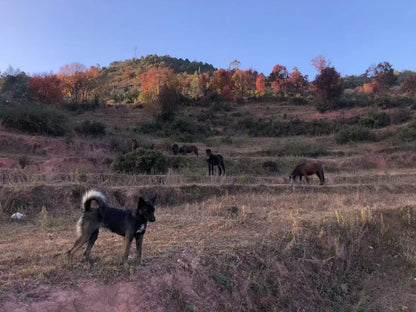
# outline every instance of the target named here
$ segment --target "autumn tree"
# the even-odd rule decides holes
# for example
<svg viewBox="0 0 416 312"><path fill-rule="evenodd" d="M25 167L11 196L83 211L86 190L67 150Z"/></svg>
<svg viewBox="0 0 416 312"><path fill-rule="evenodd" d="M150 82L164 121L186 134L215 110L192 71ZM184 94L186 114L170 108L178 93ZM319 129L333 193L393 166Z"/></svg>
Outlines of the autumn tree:
<svg viewBox="0 0 416 312"><path fill-rule="evenodd" d="M306 93L308 86L309 82L308 84L307 76L302 75L300 71L296 68L295 67L293 71L292 72L288 74L287 85L287 93L291 95L302 96Z"/></svg>
<svg viewBox="0 0 416 312"><path fill-rule="evenodd" d="M73 104L77 104L83 101L87 100L90 94L96 85L95 83L98 76L98 68L91 66L88 70L84 65L77 63L72 63L64 66L60 68L60 71L58 76L62 83L63 88L65 93Z"/></svg>
<svg viewBox="0 0 416 312"><path fill-rule="evenodd" d="M253 69L243 70L239 70L237 69L234 73L232 77L232 81L234 86L234 90L241 96L245 96L250 94L254 92L256 88L256 80L258 73L252 70Z"/></svg>
<svg viewBox="0 0 416 312"><path fill-rule="evenodd" d="M318 109L322 111L333 108L335 100L336 100L341 96L343 89L343 82L340 74L336 71L334 67L327 67L322 69L320 73L313 82L313 89L315 96L317 100Z"/></svg>
<svg viewBox="0 0 416 312"><path fill-rule="evenodd" d="M212 81L212 86L213 88L217 93L222 95L226 100L230 100L232 99L231 94L232 89L233 91L233 86L231 72L228 70L220 69L216 71L215 70Z"/></svg>
<svg viewBox="0 0 416 312"><path fill-rule="evenodd" d="M262 74L261 74L257 76L256 83L256 95L259 96L264 96L266 93L266 77Z"/></svg>
<svg viewBox="0 0 416 312"><path fill-rule="evenodd" d="M179 82L175 73L172 69L159 67L151 67L146 73L141 75L141 91L140 100L144 103L146 108L150 111L157 116L163 115L163 108L159 96L161 89L169 90L169 94L173 94L173 90L178 94L178 86Z"/></svg>
<svg viewBox="0 0 416 312"><path fill-rule="evenodd" d="M283 95L285 94L287 90L287 86L288 72L285 66L283 66L278 64L274 66L272 71L268 78L269 82L270 82L272 87L280 94Z"/></svg>
<svg viewBox="0 0 416 312"><path fill-rule="evenodd" d="M36 75L30 78L29 77L29 82L30 88L35 99L37 99L40 103L47 104L62 104L63 100L63 95L62 91L61 82L57 75L51 74L53 75Z"/></svg>
<svg viewBox="0 0 416 312"><path fill-rule="evenodd" d="M394 74L394 70L391 64L387 62L381 62L376 66L372 66L367 69L366 73L367 77L376 81L377 83L378 89L378 93L386 93L391 86L393 86L397 79L396 75Z"/></svg>
<svg viewBox="0 0 416 312"><path fill-rule="evenodd" d="M400 86L401 90L413 96L416 95L416 76L415 74L407 77L406 78L402 84Z"/></svg>

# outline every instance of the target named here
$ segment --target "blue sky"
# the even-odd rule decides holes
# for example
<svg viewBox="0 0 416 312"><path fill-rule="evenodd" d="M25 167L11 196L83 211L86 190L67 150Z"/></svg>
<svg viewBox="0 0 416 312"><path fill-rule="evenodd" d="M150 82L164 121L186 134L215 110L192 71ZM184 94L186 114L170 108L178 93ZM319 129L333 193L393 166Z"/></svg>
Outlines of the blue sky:
<svg viewBox="0 0 416 312"><path fill-rule="evenodd" d="M22 70L29 74L57 72L62 65L78 62L88 67L94 65L108 66L112 62L153 54L165 55L210 63L218 68L227 68L232 60L239 60L242 69L251 68L268 75L276 64L285 65L290 71L296 66L304 74L308 74L311 80L317 74L310 60L321 54L343 75L363 74L369 66L388 60L396 70L416 70L416 0L351 0L347 1L321 0L259 0L255 1L235 0L153 0L147 1L113 0L0 0L0 72L5 71L9 65Z"/></svg>

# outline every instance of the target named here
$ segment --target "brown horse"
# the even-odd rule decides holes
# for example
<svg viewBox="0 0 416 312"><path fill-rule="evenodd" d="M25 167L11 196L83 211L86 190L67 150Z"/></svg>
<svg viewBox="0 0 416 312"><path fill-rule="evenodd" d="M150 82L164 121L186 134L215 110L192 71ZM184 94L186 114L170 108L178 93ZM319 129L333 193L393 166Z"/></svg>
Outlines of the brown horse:
<svg viewBox="0 0 416 312"><path fill-rule="evenodd" d="M306 162L299 165L294 169L289 177L289 179L295 181L299 175L299 179L301 182L303 175L309 185L309 181L308 176L310 175L317 174L320 180L320 184L323 185L325 182L324 173L323 169L322 164L321 164L317 162Z"/></svg>
<svg viewBox="0 0 416 312"><path fill-rule="evenodd" d="M178 143L177 145L176 143L172 145L172 152L175 156L176 155L179 153L179 148Z"/></svg>
<svg viewBox="0 0 416 312"><path fill-rule="evenodd" d="M184 145L180 148L179 149L179 153L185 155L189 153L195 153L195 155L198 155L198 148L194 145Z"/></svg>

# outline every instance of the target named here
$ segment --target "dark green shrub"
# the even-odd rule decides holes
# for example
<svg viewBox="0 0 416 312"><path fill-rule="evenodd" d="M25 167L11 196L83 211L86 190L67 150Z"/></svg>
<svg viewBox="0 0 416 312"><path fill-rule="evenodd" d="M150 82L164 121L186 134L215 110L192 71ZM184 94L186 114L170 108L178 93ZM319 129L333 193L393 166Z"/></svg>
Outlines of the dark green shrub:
<svg viewBox="0 0 416 312"><path fill-rule="evenodd" d="M273 161L267 161L263 162L263 165L262 165L265 170L269 172L279 172L279 167L277 163Z"/></svg>
<svg viewBox="0 0 416 312"><path fill-rule="evenodd" d="M76 132L82 135L101 136L106 134L105 126L103 123L86 120L85 119L82 123L75 128Z"/></svg>
<svg viewBox="0 0 416 312"><path fill-rule="evenodd" d="M168 167L177 170L181 170L189 166L189 159L184 156L180 155L176 155L174 156L170 156L168 159Z"/></svg>
<svg viewBox="0 0 416 312"><path fill-rule="evenodd" d="M390 125L391 123L390 117L388 114L384 113L379 113L374 116L375 122L374 126L377 127L385 127Z"/></svg>
<svg viewBox="0 0 416 312"><path fill-rule="evenodd" d="M335 135L335 139L336 143L341 144L345 144L350 142L371 141L375 141L376 139L375 135L371 132L369 128L357 125L353 125L351 126L345 126Z"/></svg>
<svg viewBox="0 0 416 312"><path fill-rule="evenodd" d="M415 104L415 99L411 97L404 96L398 95L394 96L388 95L383 96L377 97L373 99L372 103L379 107L384 108L402 107L411 106Z"/></svg>
<svg viewBox="0 0 416 312"><path fill-rule="evenodd" d="M410 119L411 115L411 113L409 109L407 108L398 108L400 109L396 109L391 115L393 125L394 124L398 124L406 122Z"/></svg>
<svg viewBox="0 0 416 312"><path fill-rule="evenodd" d="M401 141L407 142L414 141L416 140L416 120L410 121L406 128L404 128L400 130L396 133L395 138Z"/></svg>
<svg viewBox="0 0 416 312"><path fill-rule="evenodd" d="M166 174L168 170L168 162L166 156L162 153L158 151L149 150L145 149L136 149L138 150L124 154L117 159L116 160L112 168L116 171L133 174Z"/></svg>
<svg viewBox="0 0 416 312"><path fill-rule="evenodd" d="M67 115L55 108L40 105L28 104L13 105L9 104L2 104L0 107L0 118L4 126L22 131L30 134L34 134L52 136L64 136L70 132L70 122Z"/></svg>

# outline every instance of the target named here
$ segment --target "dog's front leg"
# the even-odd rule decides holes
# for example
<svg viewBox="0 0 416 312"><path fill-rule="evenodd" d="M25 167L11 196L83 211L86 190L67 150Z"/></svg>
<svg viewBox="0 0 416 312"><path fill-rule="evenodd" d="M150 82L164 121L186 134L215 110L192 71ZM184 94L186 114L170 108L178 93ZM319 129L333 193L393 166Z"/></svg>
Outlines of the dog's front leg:
<svg viewBox="0 0 416 312"><path fill-rule="evenodd" d="M123 263L126 263L128 258L129 253L132 240L128 235L126 235L124 241L124 252L122 260Z"/></svg>
<svg viewBox="0 0 416 312"><path fill-rule="evenodd" d="M144 235L137 235L136 238L136 245L137 261L140 266L142 263L142 244Z"/></svg>

